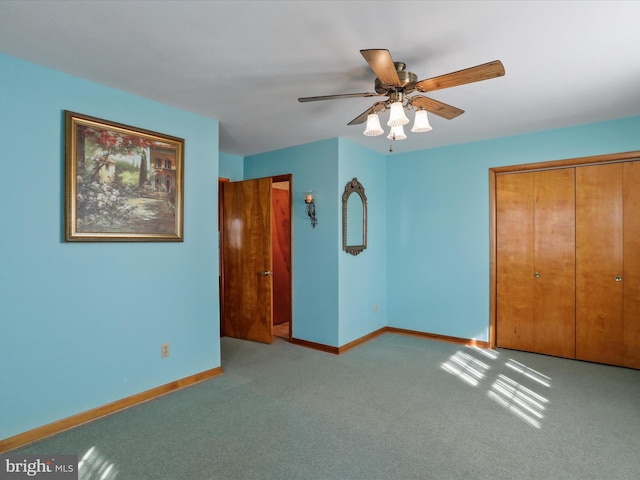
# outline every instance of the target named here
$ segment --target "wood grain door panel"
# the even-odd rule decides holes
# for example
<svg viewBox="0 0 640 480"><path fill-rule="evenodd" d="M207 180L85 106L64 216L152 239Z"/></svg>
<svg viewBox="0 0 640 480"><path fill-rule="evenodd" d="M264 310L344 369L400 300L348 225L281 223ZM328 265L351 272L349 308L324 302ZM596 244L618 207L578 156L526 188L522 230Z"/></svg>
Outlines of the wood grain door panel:
<svg viewBox="0 0 640 480"><path fill-rule="evenodd" d="M239 182L228 182L223 184L223 220L222 231L223 279L224 331L227 336L266 343L272 343L273 338L272 312L273 308L272 261L271 234L272 224L271 217L272 207L271 198L272 182L271 178L264 178Z"/></svg>
<svg viewBox="0 0 640 480"><path fill-rule="evenodd" d="M624 296L624 366L640 369L640 161L625 163L623 172L624 180L623 190L624 228L623 234L624 242L624 271L622 280Z"/></svg>
<svg viewBox="0 0 640 480"><path fill-rule="evenodd" d="M497 255L496 265L497 273L496 277L497 307L496 344L500 347L531 351L535 349L534 341L533 268L533 235L534 231L533 214L533 175L529 173L496 176L496 243Z"/></svg>
<svg viewBox="0 0 640 480"><path fill-rule="evenodd" d="M535 352L570 358L575 358L575 191L574 168L533 172L534 204L534 322Z"/></svg>
<svg viewBox="0 0 640 480"><path fill-rule="evenodd" d="M623 274L623 211L622 194L623 164L605 164L576 168L576 357L580 359L610 364L619 365L623 364L623 282L616 281L616 276Z"/></svg>

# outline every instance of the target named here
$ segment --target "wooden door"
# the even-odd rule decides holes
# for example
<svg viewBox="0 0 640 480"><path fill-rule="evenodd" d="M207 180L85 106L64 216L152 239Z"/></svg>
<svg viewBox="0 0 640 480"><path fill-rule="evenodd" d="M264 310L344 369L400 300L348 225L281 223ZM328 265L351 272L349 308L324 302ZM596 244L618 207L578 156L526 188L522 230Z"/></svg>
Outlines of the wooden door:
<svg viewBox="0 0 640 480"><path fill-rule="evenodd" d="M569 358L574 358L575 354L575 193L574 168L533 172L534 204L534 338L535 352Z"/></svg>
<svg viewBox="0 0 640 480"><path fill-rule="evenodd" d="M576 167L576 358L585 360L622 366L624 357L623 326L623 223L623 163Z"/></svg>
<svg viewBox="0 0 640 480"><path fill-rule="evenodd" d="M271 231L272 227L271 213L272 209L271 198L272 182L271 178L223 183L223 223L221 235L223 262L223 315L224 331L227 336L266 343L272 343L273 338L272 312L273 308L272 261Z"/></svg>
<svg viewBox="0 0 640 480"><path fill-rule="evenodd" d="M501 175L496 178L497 306L497 346L523 350L571 358L575 356L575 240L574 169L560 169L545 171Z"/></svg>
<svg viewBox="0 0 640 480"><path fill-rule="evenodd" d="M623 236L624 248L624 271L622 280L624 296L624 366L640 369L640 161L625 163L623 173L623 191L624 231Z"/></svg>
<svg viewBox="0 0 640 480"><path fill-rule="evenodd" d="M534 338L533 269L533 175L529 173L512 174L496 176L496 247L497 251L496 268L497 311L496 342L497 346L535 352Z"/></svg>

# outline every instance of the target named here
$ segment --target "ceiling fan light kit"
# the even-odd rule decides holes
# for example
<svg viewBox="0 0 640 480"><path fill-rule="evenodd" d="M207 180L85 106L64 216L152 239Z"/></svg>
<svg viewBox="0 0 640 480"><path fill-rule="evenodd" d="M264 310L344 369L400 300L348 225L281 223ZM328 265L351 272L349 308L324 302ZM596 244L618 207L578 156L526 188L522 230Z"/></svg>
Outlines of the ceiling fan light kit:
<svg viewBox="0 0 640 480"><path fill-rule="evenodd" d="M360 97L387 96L387 100L378 102L347 124L349 125L366 123L364 136L376 136L384 134L378 113L390 109L387 125L392 128L387 138L394 140L407 139L403 126L411 122L403 110L416 109L414 124L410 132L417 133L432 131L428 118L428 112L449 120L461 115L465 111L422 95L414 95L409 98L405 95L415 92L427 92L495 78L506 75L501 61L497 60L440 76L418 81L415 74L406 70L406 65L402 62L393 62L389 51L385 49L367 49L360 52L376 75L374 86L375 93L371 92L342 94L298 98L299 102L308 102L324 100Z"/></svg>

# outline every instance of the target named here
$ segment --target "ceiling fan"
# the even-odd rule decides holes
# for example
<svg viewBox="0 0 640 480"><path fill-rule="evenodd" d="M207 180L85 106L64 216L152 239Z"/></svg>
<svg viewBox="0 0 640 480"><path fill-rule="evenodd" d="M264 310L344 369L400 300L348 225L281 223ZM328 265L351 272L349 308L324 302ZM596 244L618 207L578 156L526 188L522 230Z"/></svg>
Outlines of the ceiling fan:
<svg viewBox="0 0 640 480"><path fill-rule="evenodd" d="M419 81L415 73L406 70L406 64L402 62L394 62L388 49L365 49L360 52L376 75L374 87L375 92L351 93L297 98L299 102L310 102L334 99L386 96L388 98L378 102L348 123L348 125L367 124L364 134L370 136L383 134L377 113L390 109L390 118L387 125L392 127L388 139L397 140L406 138L402 126L408 124L409 120L403 110L417 109L413 132L431 131L426 112L430 112L446 119L452 119L465 112L461 109L422 95L406 96L415 92L429 92L503 76L505 72L503 65L499 60Z"/></svg>

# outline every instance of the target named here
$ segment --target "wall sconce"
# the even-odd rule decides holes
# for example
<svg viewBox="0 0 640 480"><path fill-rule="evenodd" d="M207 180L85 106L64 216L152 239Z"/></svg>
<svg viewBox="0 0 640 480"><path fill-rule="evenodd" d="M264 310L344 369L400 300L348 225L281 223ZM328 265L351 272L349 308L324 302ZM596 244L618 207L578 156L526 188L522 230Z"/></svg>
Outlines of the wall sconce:
<svg viewBox="0 0 640 480"><path fill-rule="evenodd" d="M304 195L304 199L306 206L306 215L310 218L313 229L317 224L315 205L314 196L314 192L311 190L307 190Z"/></svg>

